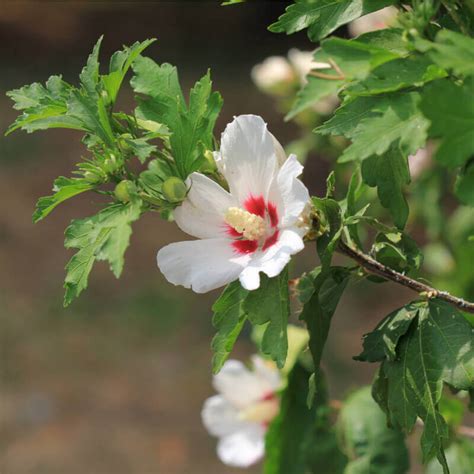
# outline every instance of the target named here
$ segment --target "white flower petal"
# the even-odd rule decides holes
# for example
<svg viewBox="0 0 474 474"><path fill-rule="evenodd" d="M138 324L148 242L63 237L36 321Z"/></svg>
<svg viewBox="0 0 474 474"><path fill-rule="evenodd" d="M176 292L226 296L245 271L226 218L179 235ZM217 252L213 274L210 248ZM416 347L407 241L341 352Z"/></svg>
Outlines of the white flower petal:
<svg viewBox="0 0 474 474"><path fill-rule="evenodd" d="M218 444L217 451L218 455L222 462L229 466L240 467L248 467L257 462L264 456L265 448L265 429L262 425L254 424L251 429L247 429L221 438Z"/></svg>
<svg viewBox="0 0 474 474"><path fill-rule="evenodd" d="M250 259L249 255L236 256L229 239L217 238L173 243L166 246L157 253L157 262L161 271L169 282L189 288L198 293L204 293L223 286L235 280Z"/></svg>
<svg viewBox="0 0 474 474"><path fill-rule="evenodd" d="M270 386L273 392L276 392L281 386L282 381L281 380L280 374L273 361L266 360L261 357L257 355L253 355L251 358L255 373Z"/></svg>
<svg viewBox="0 0 474 474"><path fill-rule="evenodd" d="M204 404L201 414L203 423L206 428L211 435L220 437L234 433L247 427L249 423L239 419L239 412L227 399L220 395L216 395L207 399Z"/></svg>
<svg viewBox="0 0 474 474"><path fill-rule="evenodd" d="M281 217L280 226L287 227L294 224L303 211L310 198L309 193L306 187L297 177L303 172L303 167L298 161L295 155L291 154L287 159L279 171L276 179L272 186L270 197L277 203L278 212Z"/></svg>
<svg viewBox="0 0 474 474"><path fill-rule="evenodd" d="M259 270L258 268L251 266L247 266L242 272L239 276L239 280L243 288L247 290L252 291L258 289L260 285L260 281Z"/></svg>
<svg viewBox="0 0 474 474"><path fill-rule="evenodd" d="M272 138L274 144L274 148L277 159L278 166L280 167L284 164L287 159L287 156L285 151L283 147L280 143L275 137L274 135L269 132Z"/></svg>
<svg viewBox="0 0 474 474"><path fill-rule="evenodd" d="M242 115L235 118L226 128L222 135L221 146L221 162L219 166L228 182L231 194L242 203L252 195L267 198L270 185L277 171L277 160L272 136L268 131L265 123L262 118L254 115Z"/></svg>
<svg viewBox="0 0 474 474"><path fill-rule="evenodd" d="M273 392L272 387L267 381L248 369L242 362L235 360L227 360L220 372L213 377L213 384L216 390L221 394L235 406L241 409L247 407L253 403L262 399L270 393Z"/></svg>
<svg viewBox="0 0 474 474"><path fill-rule="evenodd" d="M189 183L190 189L185 201L174 212L175 221L181 229L188 234L200 238L213 238L221 236L225 237L225 227L223 217L228 208L236 205L236 202L231 195L220 186L209 178L202 174L198 173L193 173L189 179Z"/></svg>
<svg viewBox="0 0 474 474"><path fill-rule="evenodd" d="M291 256L301 251L304 247L304 243L301 235L303 232L299 229L295 227L281 231L278 241L272 246L264 252L259 252L253 255L251 260L239 277L242 284L244 286L242 278L246 279L246 283L252 280L258 272L264 272L268 277L272 278L276 276L282 271L289 261ZM246 288L249 289L256 289L254 288Z"/></svg>

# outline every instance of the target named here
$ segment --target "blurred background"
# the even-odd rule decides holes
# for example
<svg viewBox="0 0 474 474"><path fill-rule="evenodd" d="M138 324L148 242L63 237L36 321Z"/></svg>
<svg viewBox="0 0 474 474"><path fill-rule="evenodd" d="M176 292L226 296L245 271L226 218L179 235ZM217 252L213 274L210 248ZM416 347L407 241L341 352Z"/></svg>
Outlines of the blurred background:
<svg viewBox="0 0 474 474"><path fill-rule="evenodd" d="M31 217L37 197L49 194L54 178L69 174L84 149L78 133L63 130L27 135L21 131L0 139L0 473L5 474L41 473L50 474L228 474L240 471L223 466L215 455L215 442L201 425L200 412L204 400L211 395L210 343L213 333L210 307L218 293L201 296L167 284L155 265L156 251L165 244L185 237L174 225L149 214L136 223L122 279L116 280L105 264L96 264L87 291L67 309L62 308L64 266L71 255L63 247L63 231L71 219L95 213L99 203L84 195L58 207L48 219L33 226ZM78 75L99 35L104 34L102 62L123 45L155 36L159 40L145 53L158 61L177 65L185 91L211 67L215 88L222 93L225 103L215 131L219 134L235 114L252 113L264 116L271 130L284 145L298 138L298 127L285 121L270 99L257 90L249 76L252 66L273 54L285 55L292 46L308 51L314 47L304 34L289 36L270 34L265 28L281 14L287 2L257 2L222 9L217 2L98 2L3 1L0 10L0 53L2 61L0 80L0 125L4 131L16 114L4 92L37 81L43 82L52 74L62 73L67 81L77 82ZM381 317L410 299L414 295L388 284L372 287L363 282L349 289L338 308L324 357L333 399L340 399L354 386L371 381L375 368L351 360L360 350L360 339ZM314 151L309 157L303 178L314 194L323 194L330 164L328 157ZM317 265L315 251L308 249L294 262L299 272ZM244 359L254 350L246 332L237 344L233 357ZM126 109L132 108L130 89L124 86L120 104Z"/></svg>

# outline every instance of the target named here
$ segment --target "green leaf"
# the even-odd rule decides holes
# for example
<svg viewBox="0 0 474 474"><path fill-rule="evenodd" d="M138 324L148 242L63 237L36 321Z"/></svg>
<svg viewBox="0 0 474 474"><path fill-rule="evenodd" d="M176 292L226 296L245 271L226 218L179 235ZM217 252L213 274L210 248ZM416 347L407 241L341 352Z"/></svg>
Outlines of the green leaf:
<svg viewBox="0 0 474 474"><path fill-rule="evenodd" d="M340 163L356 160L363 160L372 155L383 155L392 147L398 147L406 158L410 154L414 154L417 150L425 145L429 123L419 110L420 95L416 92L409 92L402 94L392 94L385 96L376 102L372 110L374 113L361 120L354 130L349 133L352 143L344 152L339 159Z"/></svg>
<svg viewBox="0 0 474 474"><path fill-rule="evenodd" d="M330 426L327 389L322 379L315 403L309 410L306 403L310 374L302 365L297 363L289 375L288 385L282 395L279 415L272 421L266 436L266 452L263 473L268 474L299 474L307 472L309 466L312 472L325 472L333 474L342 474L345 461L344 457L337 446L335 436ZM313 471L312 466L319 469Z"/></svg>
<svg viewBox="0 0 474 474"><path fill-rule="evenodd" d="M217 331L212 341L211 345L213 352L212 367L213 373L219 372L231 351L241 331L246 320L246 315L243 309L243 303L249 292L242 288L239 281L235 281L227 286L223 292L214 304L212 308L214 312L213 320L213 324Z"/></svg>
<svg viewBox="0 0 474 474"><path fill-rule="evenodd" d="M460 172L456 180L454 191L455 191L455 194L461 202L467 205L474 207L474 163L468 163L465 169Z"/></svg>
<svg viewBox="0 0 474 474"><path fill-rule="evenodd" d="M401 337L406 334L412 322L418 316L419 304L413 303L398 309L391 313L379 323L377 327L370 333L364 335L363 346L363 352L358 356L354 357L355 360L361 361L374 362L381 361L385 359L392 361L397 358L396 348Z"/></svg>
<svg viewBox="0 0 474 474"><path fill-rule="evenodd" d="M387 427L386 418L383 412L377 405L371 395L370 387L364 387L352 394L343 404L338 421L338 431L346 454L350 460L345 470L345 474L403 474L408 472L409 466L408 450L405 445L404 437L400 431Z"/></svg>
<svg viewBox="0 0 474 474"><path fill-rule="evenodd" d="M474 443L468 439L460 439L454 441L446 450L446 456L447 462L452 474L472 474L474 471ZM431 460L427 466L425 474L443 474L442 466L435 460Z"/></svg>
<svg viewBox="0 0 474 474"><path fill-rule="evenodd" d="M152 144L148 143L149 138L145 137L140 137L142 138L137 138L133 139L127 138L123 141L130 147L133 153L139 160L143 165L149 157L157 150L157 146Z"/></svg>
<svg viewBox="0 0 474 474"><path fill-rule="evenodd" d="M67 112L67 102L71 92L74 88L62 80L61 76L51 76L46 83L45 87L37 82L6 93L15 103L13 108L24 111L7 130L6 135L20 128L30 133L39 130L43 130L49 128L66 128L79 130L83 130L82 124L75 118L66 116Z"/></svg>
<svg viewBox="0 0 474 474"><path fill-rule="evenodd" d="M474 80L468 81L462 87L448 80L441 80L428 85L424 90L420 106L422 111L431 122L429 132L430 136L442 139L435 155L436 159L445 166L452 168L463 165L474 153L474 141L473 137L474 123L474 86Z"/></svg>
<svg viewBox="0 0 474 474"><path fill-rule="evenodd" d="M406 223L409 213L408 204L403 192L405 186L410 183L410 178L407 158L398 149L391 149L382 156L376 156L374 155L362 163L362 176L365 183L370 186L377 187L378 196L382 205L389 210L393 218L395 224L399 229L403 229Z"/></svg>
<svg viewBox="0 0 474 474"><path fill-rule="evenodd" d="M315 209L317 210L320 221L320 225L324 232L317 240L317 249L323 268L329 267L331 263L332 257L342 233L343 226L342 225L343 221L341 208L337 202L330 198L321 198L313 197L312 202Z"/></svg>
<svg viewBox="0 0 474 474"><path fill-rule="evenodd" d="M345 102L338 108L333 116L321 126L315 129L314 132L324 135L340 135L351 138L360 122L366 118L378 115L374 110L375 106L378 102L378 98L368 97L361 97L356 99L350 99Z"/></svg>
<svg viewBox="0 0 474 474"><path fill-rule="evenodd" d="M452 70L457 75L463 76L474 75L474 39L462 34L446 29L442 29L438 33L434 42L419 39L414 45L421 51L428 54L431 59L444 69Z"/></svg>
<svg viewBox="0 0 474 474"><path fill-rule="evenodd" d="M129 47L125 46L123 50L115 52L111 57L109 69L109 74L102 76L104 87L108 94L110 102L114 103L124 78L132 64L142 52L152 44L157 39L149 39L142 42L136 42Z"/></svg>
<svg viewBox="0 0 474 474"><path fill-rule="evenodd" d="M295 0L295 3L287 7L285 13L279 17L278 21L269 26L269 30L276 33L282 33L291 34L302 30L308 27L308 36L312 41L316 42L325 37L340 26L345 24L361 16L383 8L395 2L388 0Z"/></svg>
<svg viewBox="0 0 474 474"><path fill-rule="evenodd" d="M83 87L86 93L86 95L92 98L97 98L98 94L98 87L100 75L99 72L99 68L100 64L98 59L101 45L102 44L103 36L101 36L95 45L92 52L89 56L86 65L83 69L80 74L80 80Z"/></svg>
<svg viewBox="0 0 474 474"><path fill-rule="evenodd" d="M124 254L128 245L132 231L131 224L141 216L141 204L138 200L126 204L114 204L104 209L94 216L72 221L71 225L66 229L65 238L65 247L78 249L77 253L73 256L66 266L65 291L64 305L68 305L87 287L88 277L96 260L107 260L114 275L118 278L122 271L124 263Z"/></svg>
<svg viewBox="0 0 474 474"><path fill-rule="evenodd" d="M442 78L447 75L445 71L438 66L432 63L426 56L418 55L413 55L406 58L396 59L380 66L374 69L367 78L348 87L345 92L350 95L363 96L367 96L392 92L407 88L418 87L436 79Z"/></svg>
<svg viewBox="0 0 474 474"><path fill-rule="evenodd" d="M332 317L348 281L350 274L346 268L340 267L332 267L323 271L313 271L306 277L313 278L313 284L314 290L311 296L304 306L300 318L305 321L308 331L310 335L309 346L313 359L317 379L321 359L325 344L330 328Z"/></svg>
<svg viewBox="0 0 474 474"><path fill-rule="evenodd" d="M93 189L95 187L89 182L82 179L59 177L54 182L53 190L54 194L50 196L42 197L38 200L35 211L33 215L33 222L37 222L45 217L58 205L68 199L89 190Z"/></svg>
<svg viewBox="0 0 474 474"><path fill-rule="evenodd" d="M337 93L341 87L355 79L363 79L374 68L388 61L399 58L405 53L400 50L399 35L395 38L389 31L377 31L363 35L356 39L348 40L335 37L324 40L321 47L314 55L314 61L327 63L331 61L336 64L343 75L342 78L336 69L326 69L322 71L327 78L311 75L307 77L308 81L304 87L298 92L296 100L292 108L284 120L288 120L325 97Z"/></svg>
<svg viewBox="0 0 474 474"><path fill-rule="evenodd" d="M289 304L288 273L287 268L274 278L269 278L263 274L261 277L260 287L256 290L249 292L243 306L251 323L255 325L260 325L267 324L261 344L261 349L262 353L270 357L276 362L278 367L282 368L285 364L288 349L287 332L287 327L290 309Z"/></svg>
<svg viewBox="0 0 474 474"><path fill-rule="evenodd" d="M468 390L474 388L474 329L461 313L445 303L431 300L429 303L417 303L418 309L417 313L405 334L399 338L395 350L393 346L401 332L407 327L407 321L402 318L399 332L395 323L398 313L392 316L392 325L388 322L380 326L370 337L371 344L358 358L368 360L376 359L383 360L378 380L374 388L374 394L381 407L386 409L390 424L408 433L412 430L418 416L424 421L424 427L421 442L424 462L435 454L443 467L445 473L449 472L442 447L448 438L448 427L440 413L439 406L444 382L456 390ZM386 354L393 356L394 349L397 357L389 359ZM407 308L412 318L414 309Z"/></svg>
<svg viewBox="0 0 474 474"><path fill-rule="evenodd" d="M137 116L141 119L165 124L171 132L170 141L171 151L181 178L185 178L192 172L198 169L203 158L202 151L213 148L213 129L218 115L222 106L222 99L219 93L212 91L212 85L209 72L191 89L188 107L186 104L180 86L176 69L168 64L164 64L160 66L148 58L138 57L132 66L135 74L131 82L135 92L149 96L145 99L139 99L139 106L137 110Z"/></svg>
<svg viewBox="0 0 474 474"><path fill-rule="evenodd" d="M412 271L420 268L423 261L423 255L420 250L415 241L407 235L400 232L393 232L383 233L377 235L371 250L371 254L380 262L389 267L401 273L408 274Z"/></svg>

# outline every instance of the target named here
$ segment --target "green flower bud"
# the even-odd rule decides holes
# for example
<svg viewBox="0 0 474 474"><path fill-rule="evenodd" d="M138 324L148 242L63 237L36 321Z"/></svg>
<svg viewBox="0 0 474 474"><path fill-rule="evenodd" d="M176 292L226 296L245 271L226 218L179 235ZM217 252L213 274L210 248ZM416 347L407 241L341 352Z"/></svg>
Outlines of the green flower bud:
<svg viewBox="0 0 474 474"><path fill-rule="evenodd" d="M84 176L84 179L93 184L99 183L103 181L103 178L96 173L92 171L86 171L83 176Z"/></svg>
<svg viewBox="0 0 474 474"><path fill-rule="evenodd" d="M116 185L114 192L116 199L122 202L126 203L130 201L132 196L136 193L137 189L135 183L131 181L127 180L123 180Z"/></svg>
<svg viewBox="0 0 474 474"><path fill-rule="evenodd" d="M162 188L162 193L166 200L173 203L177 203L183 201L185 198L187 193L187 189L185 184L180 178L176 177L170 177L163 183Z"/></svg>
<svg viewBox="0 0 474 474"><path fill-rule="evenodd" d="M109 154L111 155L107 158L106 158L103 164L103 169L107 174L111 174L118 170L119 166L118 160L116 158L114 154Z"/></svg>
<svg viewBox="0 0 474 474"><path fill-rule="evenodd" d="M211 150L206 150L204 154L204 156L205 160L201 166L201 171L209 173L214 173L217 169L217 167Z"/></svg>

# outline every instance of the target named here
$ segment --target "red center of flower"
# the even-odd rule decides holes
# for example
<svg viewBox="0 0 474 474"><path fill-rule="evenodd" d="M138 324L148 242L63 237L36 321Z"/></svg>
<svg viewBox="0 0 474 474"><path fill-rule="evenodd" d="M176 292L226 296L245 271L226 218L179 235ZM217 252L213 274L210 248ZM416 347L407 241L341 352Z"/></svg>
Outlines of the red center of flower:
<svg viewBox="0 0 474 474"><path fill-rule="evenodd" d="M275 204L269 201L266 202L263 196L255 196L251 195L243 204L244 209L250 213L260 217L267 223L267 231L261 240L249 240L243 237L243 233L239 232L231 226L226 223L226 230L228 235L234 238L232 245L235 251L241 255L253 253L259 249L266 250L272 246L278 241L279 231L277 227L279 221L277 208Z"/></svg>

